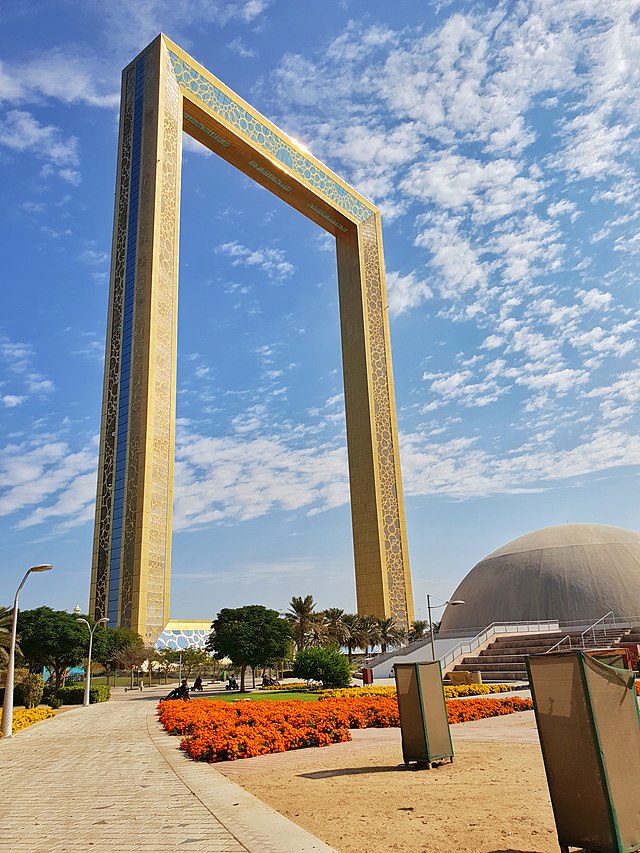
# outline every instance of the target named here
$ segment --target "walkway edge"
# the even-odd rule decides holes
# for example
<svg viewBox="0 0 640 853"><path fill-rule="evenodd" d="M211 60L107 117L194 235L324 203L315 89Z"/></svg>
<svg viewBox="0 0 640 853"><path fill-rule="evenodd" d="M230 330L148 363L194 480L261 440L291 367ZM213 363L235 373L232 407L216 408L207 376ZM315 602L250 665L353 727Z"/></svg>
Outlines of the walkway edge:
<svg viewBox="0 0 640 853"><path fill-rule="evenodd" d="M157 707L154 703L147 713L147 727L150 739L174 772L182 782L226 829L251 853L336 853L338 852L224 776L213 765L190 760L179 748L180 739L166 733L157 719Z"/></svg>

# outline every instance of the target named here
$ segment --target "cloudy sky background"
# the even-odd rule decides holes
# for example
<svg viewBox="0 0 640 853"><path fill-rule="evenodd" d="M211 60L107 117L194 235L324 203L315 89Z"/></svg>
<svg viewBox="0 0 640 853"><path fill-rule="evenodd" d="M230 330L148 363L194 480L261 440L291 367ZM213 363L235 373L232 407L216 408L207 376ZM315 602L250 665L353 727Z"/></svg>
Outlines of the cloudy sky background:
<svg viewBox="0 0 640 853"><path fill-rule="evenodd" d="M32 580L22 595L23 606L88 604L121 69L161 30L382 208L395 378L415 600L424 617L424 593L446 598L475 562L513 537L550 524L599 521L638 529L640 363L638 347L640 42L640 3L631 0L485 3L378 2L267 0L147 0L140 2L4 2L1 25L0 134L2 277L0 320L0 601L8 604L26 566L53 561L57 571ZM334 248L329 236L228 165L185 138L181 236L178 402L172 616L209 619L221 607L257 602L283 608L291 595L313 594L321 606L355 607Z"/></svg>

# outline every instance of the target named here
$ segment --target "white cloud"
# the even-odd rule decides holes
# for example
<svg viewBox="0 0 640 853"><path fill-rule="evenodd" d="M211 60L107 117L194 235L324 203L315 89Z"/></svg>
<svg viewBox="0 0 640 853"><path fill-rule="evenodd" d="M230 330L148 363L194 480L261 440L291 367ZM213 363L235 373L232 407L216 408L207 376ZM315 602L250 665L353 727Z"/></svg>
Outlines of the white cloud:
<svg viewBox="0 0 640 853"><path fill-rule="evenodd" d="M295 271L295 267L286 260L286 254L283 250L270 248L252 250L236 241L218 245L215 250L218 253L232 258L232 266L239 266L256 267L267 274L272 279L279 280L290 277Z"/></svg>
<svg viewBox="0 0 640 853"><path fill-rule="evenodd" d="M0 517L23 512L18 522L19 527L29 527L50 517L88 520L92 515L91 503L95 501L95 491L97 454L95 444L74 453L65 442L36 437L20 444L10 444L0 449Z"/></svg>
<svg viewBox="0 0 640 853"><path fill-rule="evenodd" d="M432 202L443 208L456 211L469 207L473 220L484 223L511 215L520 210L529 208L540 198L541 188L539 182L522 174L521 168L514 160L500 159L485 162L471 159L452 152L446 152L430 156L422 162L414 165L400 185L404 191L423 200Z"/></svg>
<svg viewBox="0 0 640 853"><path fill-rule="evenodd" d="M109 73L99 68L96 59L78 56L69 51L50 50L27 61L13 64L0 64L0 100L14 104L38 102L48 98L55 99L67 104L78 103L96 107L116 108L119 103L119 96L116 71Z"/></svg>
<svg viewBox="0 0 640 853"><path fill-rule="evenodd" d="M227 47L228 47L230 51L242 58L252 58L256 56L256 53L245 45L242 39L238 36L228 43Z"/></svg>
<svg viewBox="0 0 640 853"><path fill-rule="evenodd" d="M432 298L432 289L423 281L417 280L414 271L404 276L397 272L388 272L387 277L387 287L390 314L397 316Z"/></svg>
<svg viewBox="0 0 640 853"><path fill-rule="evenodd" d="M58 166L72 166L78 164L78 141L76 137L64 137L60 129L52 125L41 125L31 113L21 110L9 110L6 115L4 121L0 123L0 144L14 151L21 152L28 151L40 159L46 159Z"/></svg>
<svg viewBox="0 0 640 853"><path fill-rule="evenodd" d="M6 394L2 396L1 395L0 400L6 408L13 408L18 406L25 401L26 397L12 394Z"/></svg>
<svg viewBox="0 0 640 853"><path fill-rule="evenodd" d="M344 504L348 499L346 449L325 447L301 448L291 447L284 436L249 436L259 425L260 413L255 414L253 424L250 413L241 426L240 437L213 438L182 432L178 439L176 454L176 485L174 503L174 529L186 529L222 521L236 522L258 517L274 511L320 511Z"/></svg>

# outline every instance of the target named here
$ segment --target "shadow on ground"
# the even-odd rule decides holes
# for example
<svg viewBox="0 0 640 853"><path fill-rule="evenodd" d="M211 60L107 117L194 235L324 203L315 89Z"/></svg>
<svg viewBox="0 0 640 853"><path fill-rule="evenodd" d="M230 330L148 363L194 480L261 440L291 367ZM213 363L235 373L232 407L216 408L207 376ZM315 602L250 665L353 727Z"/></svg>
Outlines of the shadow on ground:
<svg viewBox="0 0 640 853"><path fill-rule="evenodd" d="M412 767L402 764L391 766L360 767L352 768L343 768L332 770L327 770L298 774L298 778L321 779L344 776L351 776L372 774L376 773L401 772L414 769Z"/></svg>

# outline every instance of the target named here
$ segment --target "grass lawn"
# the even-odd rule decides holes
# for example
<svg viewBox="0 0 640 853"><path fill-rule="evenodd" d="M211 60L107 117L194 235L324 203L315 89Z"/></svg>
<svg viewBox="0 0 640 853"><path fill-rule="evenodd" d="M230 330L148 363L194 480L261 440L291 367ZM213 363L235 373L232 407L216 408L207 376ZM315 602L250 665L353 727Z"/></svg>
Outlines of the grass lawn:
<svg viewBox="0 0 640 853"><path fill-rule="evenodd" d="M241 694L233 690L229 695L211 697L214 701L219 700L230 702L239 699L243 700L248 699L252 701L287 700L317 701L319 697L318 694L306 693L291 691L277 691L269 692L263 691L255 693L249 693Z"/></svg>

